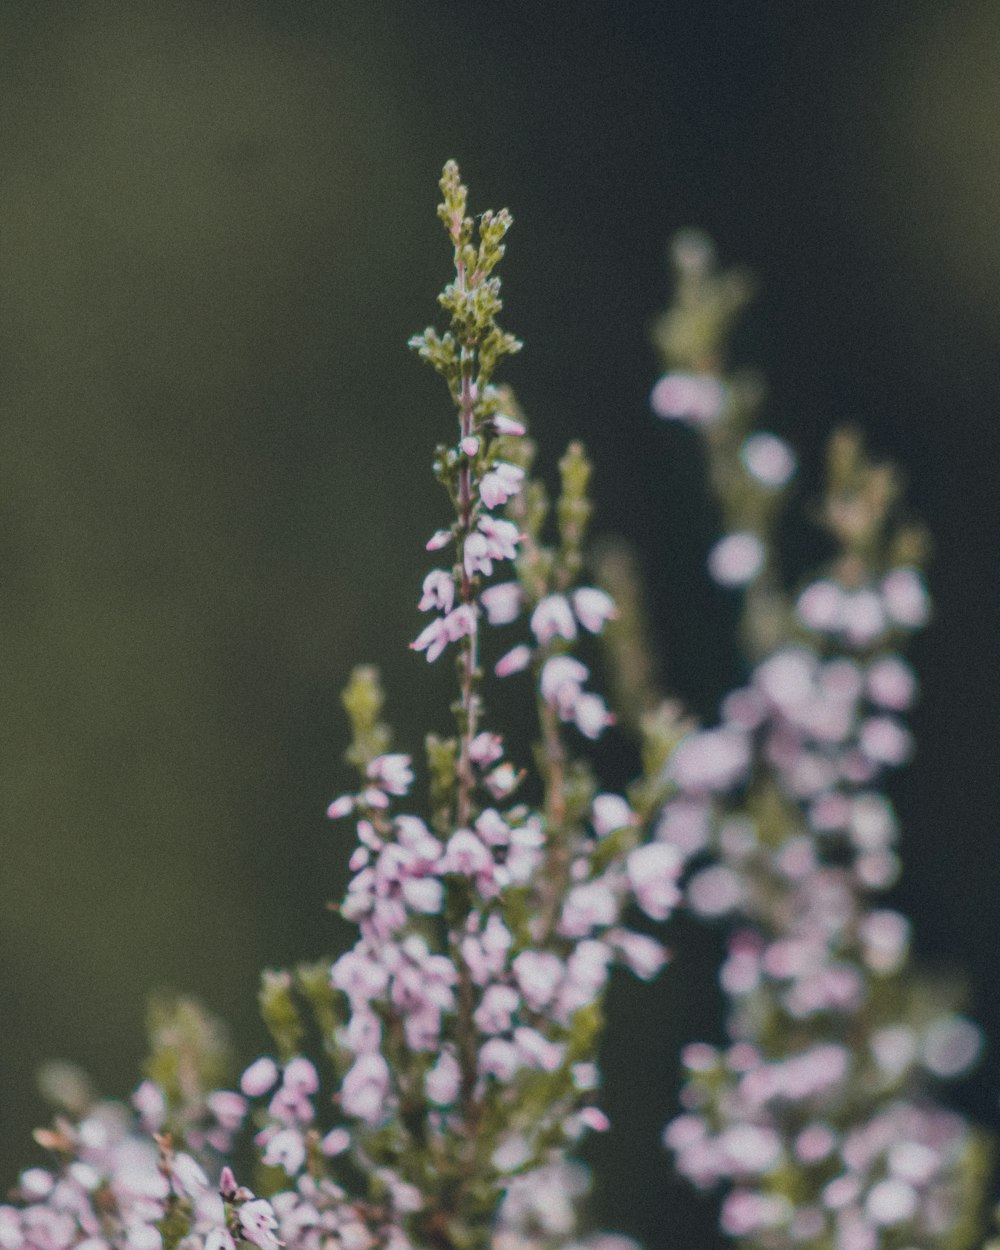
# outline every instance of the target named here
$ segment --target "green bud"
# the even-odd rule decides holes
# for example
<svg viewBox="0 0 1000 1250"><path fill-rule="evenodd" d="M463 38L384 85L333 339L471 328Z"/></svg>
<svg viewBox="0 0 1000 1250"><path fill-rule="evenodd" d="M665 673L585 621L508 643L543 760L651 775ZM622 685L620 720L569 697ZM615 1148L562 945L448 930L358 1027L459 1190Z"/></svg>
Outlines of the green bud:
<svg viewBox="0 0 1000 1250"><path fill-rule="evenodd" d="M431 790L432 825L436 832L443 837L451 833L451 812L456 784L459 743L456 738L443 739L433 734L428 734L425 740L425 746Z"/></svg>
<svg viewBox="0 0 1000 1250"><path fill-rule="evenodd" d="M328 1047L332 1045L335 1032L342 1022L341 1000L330 981L330 960L323 960L312 964L299 964L294 971L294 986L310 1005L324 1043Z"/></svg>
<svg viewBox="0 0 1000 1250"><path fill-rule="evenodd" d="M298 1053L305 1031L298 1008L294 1000L291 974L283 970L263 970L258 998L263 1021L274 1041L281 1059L287 1061Z"/></svg>
<svg viewBox="0 0 1000 1250"><path fill-rule="evenodd" d="M559 463L561 479L561 491L557 506L557 518L561 542L560 561L567 582L575 580L582 565L582 548L585 533L592 509L587 491L592 471L592 466L581 443L573 441Z"/></svg>
<svg viewBox="0 0 1000 1250"><path fill-rule="evenodd" d="M450 159L444 166L439 185L443 199L438 208L438 215L449 228L453 219L464 219L467 201L467 188L462 184L457 163Z"/></svg>
<svg viewBox="0 0 1000 1250"><path fill-rule="evenodd" d="M207 1092L224 1084L231 1069L231 1056L224 1026L194 999L163 993L151 997L147 1010L147 1029L150 1051L145 1066L146 1075L162 1088L171 1110L177 1111L198 1101Z"/></svg>
<svg viewBox="0 0 1000 1250"><path fill-rule="evenodd" d="M385 753L391 743L391 731L379 718L384 702L384 695L380 682L378 668L367 665L358 665L352 671L349 682L342 694L342 704L349 717L352 733L352 744L346 754L346 760L363 772L372 759Z"/></svg>

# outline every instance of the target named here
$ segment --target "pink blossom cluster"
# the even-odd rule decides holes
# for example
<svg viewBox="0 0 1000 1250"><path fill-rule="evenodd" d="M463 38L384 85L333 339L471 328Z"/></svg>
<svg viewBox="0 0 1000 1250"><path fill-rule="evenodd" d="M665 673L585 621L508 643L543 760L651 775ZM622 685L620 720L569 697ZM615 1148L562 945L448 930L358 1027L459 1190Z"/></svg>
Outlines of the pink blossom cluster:
<svg viewBox="0 0 1000 1250"><path fill-rule="evenodd" d="M909 922L894 909L874 906L869 895L895 882L897 819L878 782L885 770L908 761L913 741L902 718L916 696L916 677L895 648L930 615L926 589L916 568L866 565L854 557L808 583L786 615L790 627L773 639L746 682L723 701L720 727L691 733L679 743L667 767L679 793L660 818L661 829L697 863L685 882L686 903L704 918L729 918L731 930L719 981L730 1003L728 1047L693 1044L685 1050L684 1110L664 1133L679 1170L701 1189L725 1185L722 1231L764 1250L833 1244L840 1250L876 1250L884 1244L942 1246L964 1201L960 1180L973 1139L967 1122L929 1100L926 1076L955 1076L979 1053L978 1029L940 1007L900 1017L902 979L908 975ZM752 435L741 443L717 439L714 456L733 455L763 490L782 487L795 466L774 435ZM749 585L768 562L764 528L729 535L709 554L710 573L724 585ZM664 379L653 398L659 412L704 425L707 418L680 408L678 384ZM715 471L719 481L739 481L728 461Z"/></svg>
<svg viewBox="0 0 1000 1250"><path fill-rule="evenodd" d="M214 1185L194 1152L172 1149L169 1136L151 1136L147 1125L154 1094L148 1081L137 1092L137 1101L146 1109L137 1116L119 1103L96 1103L75 1121L63 1116L43 1139L61 1162L53 1169L34 1167L22 1172L14 1195L19 1205L0 1205L0 1245L9 1250L161 1250L166 1223L183 1226L185 1250L234 1250L238 1240L265 1250L279 1250L278 1221L272 1204L238 1185L227 1167Z"/></svg>
<svg viewBox="0 0 1000 1250"><path fill-rule="evenodd" d="M619 1234L599 1233L583 1237L578 1232L580 1208L590 1190L590 1174L580 1162L555 1157L544 1165L512 1179L499 1209L493 1243L495 1250L539 1250L557 1244L567 1250L641 1250L637 1242Z"/></svg>
<svg viewBox="0 0 1000 1250"><path fill-rule="evenodd" d="M806 586L798 596L796 610L802 625L818 634L842 641L848 646L862 648L876 645L893 631L918 629L925 625L929 616L929 598L921 573L915 568L901 565L859 586L845 587L829 576L816 579Z"/></svg>
<svg viewBox="0 0 1000 1250"><path fill-rule="evenodd" d="M597 871L591 861L605 837L639 822L623 798L605 793L594 799L590 827L575 839L564 895L550 932L537 919L517 938L504 916L506 895L534 891L546 864L546 838L542 817L521 805L509 808L483 807L472 826L439 839L416 815L397 815L377 828L367 816L358 821L359 847L351 861L355 872L348 889L343 912L360 926L360 940L332 966L332 982L349 1003L349 1018L337 1040L353 1057L337 1098L344 1116L375 1127L397 1114L401 1094L383 1048L388 1022L397 1029L411 1052L435 1057L424 1073L424 1091L433 1124L446 1129L461 1098L462 1078L456 1044L458 979L463 971L470 982L477 1057L473 1097L483 1098L491 1081L507 1085L531 1070L554 1072L567 1062L566 1042L575 1012L592 1004L605 988L611 963L619 960L645 979L657 974L666 957L658 940L622 926L622 913L633 898L651 918L663 920L680 898L677 880L684 860L674 847L662 842L636 846ZM428 939L424 918L443 914L447 890L461 882L476 902L459 926L450 929L444 950L435 950ZM485 769L502 761L502 745L496 737L481 757ZM601 1127L604 1118L591 1110L579 1124ZM581 1071L570 1075L581 1091L589 1089Z"/></svg>
<svg viewBox="0 0 1000 1250"><path fill-rule="evenodd" d="M493 513L520 492L525 475L520 466L488 457L487 446L491 434L515 438L524 435L524 425L503 413L494 413L481 428L473 424L471 410L464 416L460 442L453 454L462 471L465 513L452 529L438 530L427 543L428 550L435 551L448 547L457 537L460 549L456 570L434 569L425 577L419 610L440 612L412 643L413 650L425 652L429 663L438 658L448 645L476 634L481 610L468 590L471 580L480 576L491 577L497 564L515 559L521 536L515 523Z"/></svg>
<svg viewBox="0 0 1000 1250"><path fill-rule="evenodd" d="M240 1089L254 1100L268 1099L255 1140L263 1165L281 1170L292 1185L272 1195L271 1200L280 1245L298 1250L319 1250L332 1242L353 1250L409 1250L411 1243L403 1228L403 1220L421 1205L419 1193L389 1169L377 1169L386 1198L377 1210L368 1203L352 1201L347 1191L328 1174L326 1163L344 1154L352 1145L351 1133L342 1125L321 1129L315 1101L321 1085L318 1070L310 1060L299 1054L280 1065L269 1056L259 1057L243 1072ZM349 1110L343 1103L360 1097L361 1080L355 1077L353 1091L341 1090L342 1110ZM365 1119L369 1108L359 1103L354 1113ZM369 1098L376 1087L368 1085Z"/></svg>
<svg viewBox="0 0 1000 1250"><path fill-rule="evenodd" d="M502 562L514 562L524 536L513 521L494 515L493 510L507 505L521 493L525 473L520 467L504 461L488 460L489 467L477 478L475 469L485 450L485 434L481 432L462 439L455 454L466 466L471 486L478 488L466 534L461 529L437 531L427 545L431 551L448 547L457 532L461 547L460 562L454 570L434 569L424 579L419 609L440 612L421 632L411 646L434 662L452 642L476 637L483 615L491 626L513 624L527 604L525 590L518 580L499 581L472 594L468 589L473 578L490 577ZM502 678L529 668L537 658L541 662L539 682L542 696L557 712L560 720L573 724L585 736L595 740L614 719L601 696L584 688L590 671L576 658L557 653L544 660L552 649L576 641L580 630L598 636L617 610L609 595L595 587L579 587L569 593L555 592L542 596L532 607L530 618L532 642L518 644L496 661L495 673ZM498 413L489 422L494 432L520 438L525 426ZM456 607L457 597L464 587L466 594Z"/></svg>
<svg viewBox="0 0 1000 1250"><path fill-rule="evenodd" d="M867 1055L859 1063L842 1043L817 1043L789 1058L765 1061L750 1043L738 1042L724 1050L702 1045L689 1048L683 1057L691 1075L685 1090L686 1111L669 1124L664 1138L675 1153L679 1171L700 1188L728 1183L720 1220L725 1233L769 1248L831 1243L849 1250L878 1250L886 1237L902 1237L905 1244L935 1245L951 1231L963 1198L961 1171L967 1166L970 1131L965 1120L928 1100L892 1095L890 1083L883 1080L872 1088ZM867 1086L874 1109L843 1124L844 1112ZM797 1173L800 1200L794 1203L772 1182Z"/></svg>

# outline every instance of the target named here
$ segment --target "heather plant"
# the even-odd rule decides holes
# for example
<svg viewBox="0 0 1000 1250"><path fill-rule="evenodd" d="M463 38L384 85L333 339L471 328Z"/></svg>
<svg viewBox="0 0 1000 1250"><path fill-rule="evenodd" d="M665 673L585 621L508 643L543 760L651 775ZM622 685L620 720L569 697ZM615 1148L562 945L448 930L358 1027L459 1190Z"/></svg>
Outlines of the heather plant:
<svg viewBox="0 0 1000 1250"><path fill-rule="evenodd" d="M869 459L857 431L840 430L829 443L826 486L817 516L832 541L829 560L788 594L779 571L774 528L797 463L790 447L774 435L751 428L759 386L723 369L725 325L747 294L741 275L716 271L708 244L692 235L677 241L677 303L658 325L657 340L667 367L651 398L657 415L697 428L705 440L710 480L727 529L707 557L713 579L744 594L742 638L751 666L746 684L725 697L719 727L687 738L672 756L673 778L699 809L700 825L683 829L684 849L702 857L684 887L691 911L728 924L728 951L719 976L729 1005L727 1045L691 1044L685 1051L684 1111L665 1131L680 1171L701 1187L725 1185L722 1229L752 1247L836 1246L846 1250L875 1250L877 1246L963 1247L976 1244L988 1150L983 1134L934 1099L933 1084L967 1071L981 1047L978 1029L957 1012L953 992L914 973L908 958L910 923L897 911L874 901L898 876L897 819L880 779L910 756L911 740L902 718L916 697L917 679L900 652L929 616L929 600L920 567L928 545L921 530L901 517L898 475Z"/></svg>
<svg viewBox="0 0 1000 1250"><path fill-rule="evenodd" d="M742 596L748 681L723 701L720 724L702 729L655 686L640 582L627 552L611 546L588 573L589 461L579 443L564 452L556 500L536 476L527 420L495 373L521 343L502 328L499 268L512 218L504 211L472 217L456 165L442 175L440 215L453 255L453 276L438 298L448 325L416 335L410 346L444 381L453 415L432 463L451 510L425 545L415 654L455 666L453 724L426 735L422 763L393 746L377 670L356 667L344 693L355 782L328 809L337 829L353 826L352 876L339 910L357 928L355 944L336 959L263 974L259 1003L274 1045L233 1080L223 1032L195 1003L160 999L151 1006L148 1072L128 1105L98 1099L78 1071L60 1064L42 1074L57 1119L36 1137L53 1162L24 1171L9 1204L0 1206L0 1250L234 1250L241 1240L264 1250L524 1249L630 1244L577 1226L589 1178L573 1155L584 1135L609 1127L599 1096L605 993L614 966L649 981L667 962L660 929L677 907L727 928L728 952L719 976L729 1006L724 1045L689 1044L681 1110L664 1132L680 1171L701 1188L723 1186L722 1231L760 1250L958 1250L979 1244L987 1148L983 1135L934 1098L933 1083L961 1073L975 1060L980 1035L942 988L911 971L906 918L872 900L896 878L896 820L879 778L911 752L904 716L917 683L900 650L928 616L921 531L902 520L894 472L868 459L855 432L834 436L820 517L832 540L829 563L789 592L779 572L774 533L797 461L784 440L753 428L761 388L725 366L725 335L749 295L744 276L717 270L707 242L690 233L676 242L676 299L656 331L667 371L652 391L654 412L700 431L726 532L709 554L710 575ZM637 739L640 774L624 794L611 791L596 776L589 746L610 729ZM490 708L499 685L519 690L533 709L537 741L529 757L517 758ZM611 705L591 680L601 639Z"/></svg>

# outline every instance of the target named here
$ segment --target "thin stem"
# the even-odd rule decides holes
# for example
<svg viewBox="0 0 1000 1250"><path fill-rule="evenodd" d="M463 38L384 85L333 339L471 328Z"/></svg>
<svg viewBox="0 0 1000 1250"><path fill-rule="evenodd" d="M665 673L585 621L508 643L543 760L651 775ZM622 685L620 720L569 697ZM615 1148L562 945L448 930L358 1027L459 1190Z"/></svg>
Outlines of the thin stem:
<svg viewBox="0 0 1000 1250"><path fill-rule="evenodd" d="M557 716L553 708L539 698L538 707L543 749L546 762L545 786L546 846L547 852L545 870L542 876L542 899L539 918L541 927L540 942L547 943L552 937L558 917L561 902L565 895L569 879L571 857L566 835L566 803L565 788L567 757Z"/></svg>
<svg viewBox="0 0 1000 1250"><path fill-rule="evenodd" d="M459 718L460 744L456 806L456 824L458 828L468 827L472 814L472 800L475 784L471 755L471 744L476 734L479 704L475 688L478 663L477 632L475 628L466 636L463 644ZM471 458L465 456L459 472L458 515L460 532L458 542L460 566L460 599L463 606L472 607L475 599L473 584L464 560L465 543L473 529L474 509L473 480ZM477 354L474 342L463 342L460 351L460 389L457 397L460 426L460 443L473 435L475 414L474 381ZM466 268L461 252L461 219L457 214L452 218L451 235L455 248L456 285L462 295L468 291Z"/></svg>

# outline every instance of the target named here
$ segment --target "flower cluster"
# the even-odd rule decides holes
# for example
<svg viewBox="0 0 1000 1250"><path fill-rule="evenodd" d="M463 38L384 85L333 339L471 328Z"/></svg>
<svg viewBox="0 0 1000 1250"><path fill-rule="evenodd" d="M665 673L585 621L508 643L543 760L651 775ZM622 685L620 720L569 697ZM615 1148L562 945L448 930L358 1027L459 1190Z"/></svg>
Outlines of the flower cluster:
<svg viewBox="0 0 1000 1250"><path fill-rule="evenodd" d="M18 1205L0 1206L0 1244L7 1250L113 1250L160 1250L166 1240L183 1238L186 1250L235 1250L236 1241L251 1243L260 1250L279 1250L278 1219L271 1203L237 1184L230 1167L218 1168L219 1152L228 1152L248 1110L247 1100L234 1090L205 1091L203 1078L213 1067L214 1026L193 1004L182 1001L175 1005L158 1004L151 1022L154 1045L151 1070L160 1069L161 1083L145 1080L133 1096L133 1108L95 1099L85 1079L73 1069L55 1064L45 1083L61 1110L52 1129L39 1131L36 1138L57 1160L53 1168L33 1167L22 1172L14 1196ZM183 1056L171 1079L162 1070ZM207 1167L219 1176L210 1183Z"/></svg>
<svg viewBox="0 0 1000 1250"><path fill-rule="evenodd" d="M491 275L510 219L504 214L482 216L477 247L456 170L444 172L442 216L454 248L456 279L440 300L453 318L448 333L424 332L413 344L448 382L459 419L456 442L438 449L436 472L456 508L454 524L431 537L429 551L454 551L454 565L427 573L418 610L435 615L411 646L432 662L454 645L459 683L456 737L428 740L433 807L430 819L396 809L414 780L410 758L384 750L389 738L380 721L381 697L372 670L357 670L345 698L355 731L351 758L360 770L360 789L333 801L331 817L354 816L358 838L343 914L359 926L359 941L332 966L343 1019L332 1039L342 1074L335 1100L343 1121L332 1133L351 1150L353 1165L378 1175L381 1186L414 1195L408 1226L414 1235L478 1239L474 1215L490 1195L494 1207L512 1181L553 1165L582 1132L607 1128L607 1116L595 1105L601 998L614 962L647 979L660 971L666 956L660 941L623 923L633 900L651 919L664 920L680 897L677 881L684 858L668 843L643 841L644 818L622 796L598 792L582 761L574 760L563 726L595 739L613 720L602 697L585 687L590 670L568 650L584 634L598 635L615 615L613 600L597 587L575 585L585 525L587 462L576 445L564 457L558 548L543 542L538 484L529 478L532 449L510 396L490 382L497 344L517 345L496 326L500 287ZM484 726L482 654L488 629L513 625L524 612L530 635L493 664L498 677L532 670L544 751L544 802L538 807L518 797L526 772L509 758L502 735Z"/></svg>
<svg viewBox="0 0 1000 1250"><path fill-rule="evenodd" d="M780 495L796 465L782 439L746 430L752 406L732 379L671 373L658 383L651 400L657 413L706 430L712 476L730 533L709 555L709 570L721 585L747 587L745 640L756 661L747 684L722 701L722 726L682 742L672 761L674 779L690 796L731 791L701 828L705 862L685 884L688 906L705 917L730 919L729 949L719 977L730 1004L728 1046L691 1045L685 1051L684 1111L665 1131L679 1170L701 1188L727 1183L721 1227L747 1245L776 1250L801 1246L869 1250L885 1245L950 1246L969 1202L969 1176L978 1143L967 1122L932 1101L925 1078L959 1075L979 1053L979 1031L915 983L908 963L909 923L898 911L874 905L870 896L897 879L896 818L879 784L882 772L909 759L912 739L901 718L916 696L916 677L897 649L928 618L928 598L917 563L921 545L916 531L893 524L894 482L890 471L867 460L856 435L846 431L833 439L822 517L837 546L828 568L789 598L778 584L770 532ZM668 361L689 351L684 319L700 306L729 307L717 289L736 290L735 280L715 274L705 251L681 264L682 301L665 324Z"/></svg>
<svg viewBox="0 0 1000 1250"><path fill-rule="evenodd" d="M459 420L456 440L438 448L435 470L454 507L454 521L427 542L428 551L453 553L454 562L426 574L418 609L433 616L411 645L431 662L454 647L458 676L455 736L427 739L431 812L403 811L416 778L411 756L391 750L375 670L357 668L345 693L358 786L330 803L328 815L353 821L358 839L341 914L357 926L358 940L332 964L265 974L260 1001L277 1052L250 1063L235 1089L221 1088L213 1032L189 1007L160 1025L149 1077L136 1091L132 1110L101 1104L43 1138L58 1157L55 1172L30 1168L0 1222L2 1250L174 1250L233 1250L239 1240L267 1249L404 1250L419 1243L473 1250L497 1236L511 1244L534 1235L530 1216L559 1177L575 1176L565 1153L584 1133L609 1127L598 1101L602 996L614 963L647 980L657 974L667 958L660 940L625 923L633 903L652 920L665 920L678 900L683 857L669 842L645 839L655 795L643 809L599 788L566 737L567 726L594 740L614 719L571 647L616 617L614 602L602 589L580 584L589 464L577 444L563 457L556 546L543 540L544 488L529 477L533 449L510 395L490 380L498 361L521 345L495 321L501 307L495 270L511 218L504 212L479 217L477 242L456 167L444 171L440 213L454 250L455 278L439 299L452 321L443 336L430 328L412 343L447 381ZM524 612L529 635L492 664L498 678L531 670L541 737L541 803L518 797L529 772L510 759L502 736L484 724L482 630L513 625ZM252 1118L261 1196L237 1182L229 1164L237 1135ZM310 1029L318 1030L326 1060L319 1066L303 1046ZM542 1222L567 1235L572 1221L548 1213Z"/></svg>

